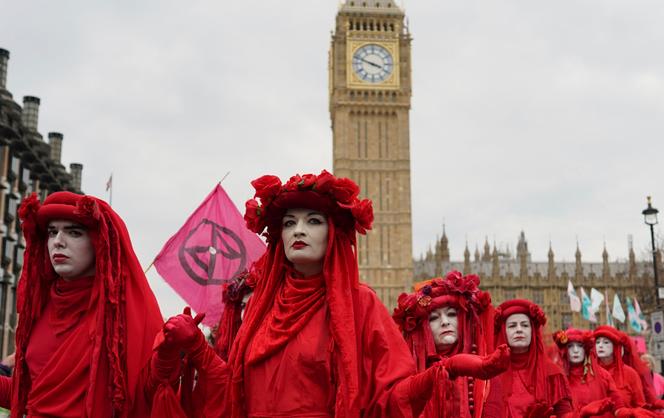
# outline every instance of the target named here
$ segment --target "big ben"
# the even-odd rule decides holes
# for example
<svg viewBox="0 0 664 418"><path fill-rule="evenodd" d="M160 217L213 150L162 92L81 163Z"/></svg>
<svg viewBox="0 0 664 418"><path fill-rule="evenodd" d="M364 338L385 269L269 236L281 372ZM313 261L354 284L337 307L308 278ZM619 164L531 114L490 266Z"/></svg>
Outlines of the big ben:
<svg viewBox="0 0 664 418"><path fill-rule="evenodd" d="M371 285L388 308L395 308L398 295L412 286L413 271L412 250L409 117L411 99L411 38L405 23L405 13L391 0L377 0L365 1L347 0L340 6L332 39L329 60L329 104L333 137L333 169L336 175L353 179L358 183L363 195L373 201L375 216L373 229L365 236L360 236L358 242L358 259L361 279Z"/></svg>

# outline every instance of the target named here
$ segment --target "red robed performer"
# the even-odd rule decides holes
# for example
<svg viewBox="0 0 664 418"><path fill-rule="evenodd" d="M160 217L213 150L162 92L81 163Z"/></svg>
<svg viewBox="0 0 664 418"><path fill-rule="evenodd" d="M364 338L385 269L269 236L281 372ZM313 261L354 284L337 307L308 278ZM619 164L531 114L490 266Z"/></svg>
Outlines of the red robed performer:
<svg viewBox="0 0 664 418"><path fill-rule="evenodd" d="M484 418L536 418L554 416L558 418L574 416L569 385L561 368L552 362L545 353L542 338L542 328L546 322L546 316L539 306L528 300L515 299L504 302L495 311L495 335L497 344L507 343L511 350L510 367L505 373L492 379L488 397L484 410Z"/></svg>
<svg viewBox="0 0 664 418"><path fill-rule="evenodd" d="M434 380L447 378L441 364L417 375L405 342L385 308L371 289L360 283L355 249L357 232L363 233L372 226L373 214L370 200L358 200L359 189L355 183L324 171L319 175L295 175L284 185L276 176L264 176L252 182L259 200L248 200L245 218L250 229L260 234L267 228L268 250L257 263L259 274L254 292L226 364L202 340L190 317L181 314L166 323L176 333L195 332L195 337L179 340L199 373L195 404L204 406L204 411L193 411L192 417L280 417L291 416L352 418L359 417L417 417L430 397Z"/></svg>
<svg viewBox="0 0 664 418"><path fill-rule="evenodd" d="M569 381L575 408L581 418L592 417L610 418L614 416L614 411L616 416L632 416L635 412L625 407L624 402L616 387L614 380L608 372L598 365L596 357L591 355L593 343L592 332L570 328L566 330L561 330L554 333L553 338L560 351L560 358Z"/></svg>
<svg viewBox="0 0 664 418"><path fill-rule="evenodd" d="M455 355L463 353L486 355L490 353L493 347L493 311L490 295L478 289L480 278L475 275L462 276L458 271L453 271L444 278L436 278L419 284L416 293L400 295L393 317L402 332L416 363L417 371L422 371L438 361L457 361L463 357ZM432 398L428 403L422 416L428 418L444 417L449 418L478 418L482 416L482 409L487 391L487 381L469 377L452 375L454 379L436 384ZM502 366L503 370L508 366L507 360ZM508 351L507 346L503 346L502 350Z"/></svg>
<svg viewBox="0 0 664 418"><path fill-rule="evenodd" d="M169 239L155 259L154 264L161 277L197 312L206 312L203 323L212 327L218 325L223 309L222 285L229 283L249 267L251 263L264 253L265 245L256 234L248 230L240 213L221 186L217 184L214 189L188 219L178 232Z"/></svg>
<svg viewBox="0 0 664 418"><path fill-rule="evenodd" d="M83 196L67 192L57 192L47 197L42 206L34 194L24 200L19 210L26 246L23 269L18 290L17 306L19 321L16 336L16 365L14 377L0 379L0 405L11 409L11 417L145 417L150 415L149 406L157 385L157 377L153 378L148 367L155 335L162 325L162 319L157 303L133 250L127 230L122 220L105 202L90 196Z"/></svg>
<svg viewBox="0 0 664 418"><path fill-rule="evenodd" d="M623 349L623 353L622 357L625 364L633 368L639 375L643 389L646 406L649 409L655 410L664 408L664 401L658 398L655 393L653 379L648 366L641 358L639 354L634 340L628 336L625 332L617 330L621 337L621 344Z"/></svg>

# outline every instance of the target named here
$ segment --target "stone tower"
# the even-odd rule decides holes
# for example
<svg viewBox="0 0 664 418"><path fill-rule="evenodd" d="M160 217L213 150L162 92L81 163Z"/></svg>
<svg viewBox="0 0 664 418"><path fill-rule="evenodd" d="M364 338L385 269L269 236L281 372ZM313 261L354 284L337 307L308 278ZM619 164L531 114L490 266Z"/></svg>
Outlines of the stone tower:
<svg viewBox="0 0 664 418"><path fill-rule="evenodd" d="M335 175L353 179L360 187L362 196L373 200L375 216L373 230L366 236L360 236L358 242L358 257L361 279L372 286L386 306L393 307L399 294L411 287L413 278L410 165L409 114L411 103L411 38L405 23L405 13L391 0L376 0L366 1L348 0L340 6L332 39L329 58L329 106L333 136L333 168Z"/></svg>

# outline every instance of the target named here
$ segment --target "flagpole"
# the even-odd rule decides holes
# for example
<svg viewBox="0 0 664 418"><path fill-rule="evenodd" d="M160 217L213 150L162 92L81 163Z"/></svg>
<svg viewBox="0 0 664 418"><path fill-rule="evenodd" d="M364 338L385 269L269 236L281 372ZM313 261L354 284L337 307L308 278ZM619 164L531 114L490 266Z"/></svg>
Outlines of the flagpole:
<svg viewBox="0 0 664 418"><path fill-rule="evenodd" d="M230 173L230 171L228 171L222 178L219 182L220 185Z"/></svg>
<svg viewBox="0 0 664 418"><path fill-rule="evenodd" d="M148 274L147 273L154 264L154 263L156 259L156 257L149 265L146 269L145 268L144 274Z"/></svg>

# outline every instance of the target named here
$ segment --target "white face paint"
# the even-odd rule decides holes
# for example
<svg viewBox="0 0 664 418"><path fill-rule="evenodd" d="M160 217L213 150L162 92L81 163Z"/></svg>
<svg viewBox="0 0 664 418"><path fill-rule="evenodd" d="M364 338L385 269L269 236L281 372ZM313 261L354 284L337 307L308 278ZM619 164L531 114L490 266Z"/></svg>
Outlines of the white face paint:
<svg viewBox="0 0 664 418"><path fill-rule="evenodd" d="M282 230L281 235L286 257L293 265L296 270L306 276L314 275L322 272L325 253L327 248L329 226L325 215L320 212L308 209L288 209L282 220Z"/></svg>
<svg viewBox="0 0 664 418"><path fill-rule="evenodd" d="M442 307L432 310L429 315L429 323L432 333L437 351L441 352L445 351L456 343L458 339L458 314L456 308L449 306L442 306Z"/></svg>
<svg viewBox="0 0 664 418"><path fill-rule="evenodd" d="M568 353L568 359L571 364L578 364L582 363L585 359L585 351L582 343L578 342L570 342L567 347Z"/></svg>
<svg viewBox="0 0 664 418"><path fill-rule="evenodd" d="M522 353L528 351L532 338L532 329L529 317L522 313L517 313L509 316L506 321L505 325L506 329L507 342L514 353Z"/></svg>
<svg viewBox="0 0 664 418"><path fill-rule="evenodd" d="M614 351L614 346L613 342L609 339L605 337L598 337L595 343L595 347L598 358L608 360L612 360Z"/></svg>

